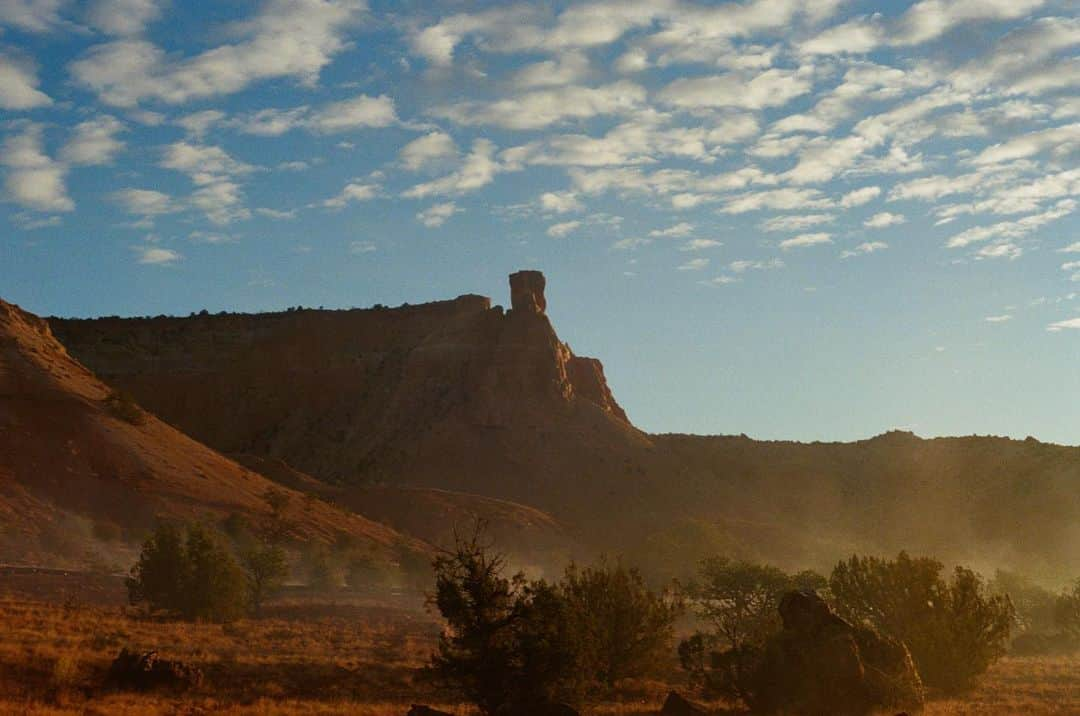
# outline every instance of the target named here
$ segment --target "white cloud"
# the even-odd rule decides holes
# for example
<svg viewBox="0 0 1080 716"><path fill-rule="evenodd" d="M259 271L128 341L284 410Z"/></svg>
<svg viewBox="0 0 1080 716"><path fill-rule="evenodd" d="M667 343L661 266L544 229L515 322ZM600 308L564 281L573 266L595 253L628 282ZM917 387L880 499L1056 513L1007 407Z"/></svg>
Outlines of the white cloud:
<svg viewBox="0 0 1080 716"><path fill-rule="evenodd" d="M12 57L0 55L0 109L13 110L23 110L52 105L52 99L38 89L39 83L35 69L32 64L18 60Z"/></svg>
<svg viewBox="0 0 1080 716"><path fill-rule="evenodd" d="M1003 323L1012 320L1013 316L1010 314L1001 314L999 315L994 315L985 317L983 321L990 323Z"/></svg>
<svg viewBox="0 0 1080 716"><path fill-rule="evenodd" d="M826 30L799 47L804 52L814 54L865 53L882 46L910 46L925 43L938 38L958 26L983 21L1009 20L1022 17L1044 4L1045 0L919 0L896 19L886 20L880 15L856 18Z"/></svg>
<svg viewBox="0 0 1080 716"><path fill-rule="evenodd" d="M217 46L192 57L176 59L146 40L124 39L93 46L79 59L71 63L70 70L76 83L96 93L101 101L112 105L129 107L147 99L179 105L191 100L235 93L255 82L272 78L291 77L313 84L323 68L346 46L345 32L365 6L361 0L268 0L253 18L230 24L227 32L240 38L236 43Z"/></svg>
<svg viewBox="0 0 1080 716"><path fill-rule="evenodd" d="M691 224L687 222L681 222L665 229L658 229L649 232L649 236L663 238L677 238L684 237L692 233L695 227Z"/></svg>
<svg viewBox="0 0 1080 716"><path fill-rule="evenodd" d="M0 26L7 25L28 32L47 32L60 26L64 23L60 16L60 10L66 5L66 0L4 0L0 5Z"/></svg>
<svg viewBox="0 0 1080 716"><path fill-rule="evenodd" d="M823 232L817 232L815 233L805 233L780 242L778 247L784 250L807 247L832 243L831 233Z"/></svg>
<svg viewBox="0 0 1080 716"><path fill-rule="evenodd" d="M584 205L577 197L574 193L566 191L560 192L547 192L541 195L539 201L542 211L560 214L584 211Z"/></svg>
<svg viewBox="0 0 1080 716"><path fill-rule="evenodd" d="M270 208L255 208L254 213L260 216L276 220L292 220L296 218L297 212L295 209L291 210L282 210Z"/></svg>
<svg viewBox="0 0 1080 716"><path fill-rule="evenodd" d="M147 265L157 265L161 266L174 264L182 260L183 256L174 250L155 247L136 247L138 264Z"/></svg>
<svg viewBox="0 0 1080 716"><path fill-rule="evenodd" d="M279 136L297 128L320 134L330 134L341 133L358 129L387 127L398 121L393 100L385 95L373 97L362 94L352 98L327 104L314 109L304 106L285 109L264 109L238 116L222 123L245 133L260 136Z"/></svg>
<svg viewBox="0 0 1080 716"><path fill-rule="evenodd" d="M235 159L218 146L195 144L182 141L173 143L166 148L160 165L164 168L171 169L187 174L197 188L190 198L190 205L204 213L211 222L222 225L250 218L251 212L244 205L243 191L235 179L255 171L255 167Z"/></svg>
<svg viewBox="0 0 1080 716"><path fill-rule="evenodd" d="M1024 237L1046 224L1070 214L1076 209L1077 201L1067 199L1058 202L1054 207L1042 213L1026 216L1018 220L1002 222L987 226L973 227L955 235L948 240L946 244L947 248L962 248L974 243L986 241L992 239L1012 239ZM998 248L999 255L1004 255L1005 249Z"/></svg>
<svg viewBox="0 0 1080 716"><path fill-rule="evenodd" d="M1076 318L1064 320L1052 323L1047 326L1047 330L1053 332L1057 332L1068 329L1080 329L1080 317Z"/></svg>
<svg viewBox="0 0 1080 716"><path fill-rule="evenodd" d="M433 131L406 144L398 154L403 167L411 171L417 171L433 165L439 166L458 156L458 149L453 139L446 133L439 131Z"/></svg>
<svg viewBox="0 0 1080 716"><path fill-rule="evenodd" d="M840 201L840 205L845 208L850 208L863 205L873 200L879 196L883 190L878 186L869 186L854 190L844 195Z"/></svg>
<svg viewBox="0 0 1080 716"><path fill-rule="evenodd" d="M0 147L0 164L6 168L4 186L7 199L24 207L44 212L67 212L75 209L75 202L68 196L65 181L67 170L65 165L50 158L45 152L43 146L43 127L37 124L28 124L21 133L9 136Z"/></svg>
<svg viewBox="0 0 1080 716"><path fill-rule="evenodd" d="M649 68L649 58L648 54L644 49L638 48L633 48L621 54L614 63L614 67L617 72L624 74L629 74L643 71Z"/></svg>
<svg viewBox="0 0 1080 716"><path fill-rule="evenodd" d="M197 139L201 139L212 127L223 122L226 118L226 114L219 110L205 110L186 115L176 120L175 124L185 129L187 133Z"/></svg>
<svg viewBox="0 0 1080 716"><path fill-rule="evenodd" d="M679 251L696 251L719 247L723 245L723 242L713 239L706 239L698 238L689 240L679 247Z"/></svg>
<svg viewBox="0 0 1080 716"><path fill-rule="evenodd" d="M881 241L873 241L871 242L865 242L860 244L853 249L844 251L840 254L840 258L844 259L862 255L868 254L887 249L888 243Z"/></svg>
<svg viewBox="0 0 1080 716"><path fill-rule="evenodd" d="M488 139L477 139L473 144L470 154L465 157L461 166L457 171L433 181L416 185L404 192L403 196L407 198L421 198L440 195L460 195L480 189L493 181L495 175L500 171L507 171L512 168L499 163L495 158L495 145Z"/></svg>
<svg viewBox="0 0 1080 716"><path fill-rule="evenodd" d="M678 270L683 271L695 271L704 269L709 265L710 261L708 258L695 258L687 261L677 267Z"/></svg>
<svg viewBox="0 0 1080 716"><path fill-rule="evenodd" d="M95 119L82 122L75 127L72 136L60 151L60 158L71 165L106 165L111 164L115 155L122 151L126 144L115 137L126 129L124 123L110 116L104 115Z"/></svg>
<svg viewBox="0 0 1080 716"><path fill-rule="evenodd" d="M816 189L798 188L781 188L738 195L727 202L721 211L725 213L736 214L759 210L768 209L783 211L829 208L833 206L832 202Z"/></svg>
<svg viewBox="0 0 1080 716"><path fill-rule="evenodd" d="M377 246L373 242L367 241L354 241L349 244L348 252L353 255L364 255L377 251Z"/></svg>
<svg viewBox="0 0 1080 716"><path fill-rule="evenodd" d="M552 224L546 231L548 236L555 238L564 238L581 226L582 222L575 220Z"/></svg>
<svg viewBox="0 0 1080 716"><path fill-rule="evenodd" d="M810 91L812 85L809 79L789 70L770 69L748 80L732 74L695 78L681 78L670 83L658 93L659 99L667 104L682 108L733 107L748 109L760 109L785 105L791 100Z"/></svg>
<svg viewBox="0 0 1080 716"><path fill-rule="evenodd" d="M899 225L905 223L906 219L903 215L887 212L881 212L874 215L863 222L864 226L870 228L884 228Z"/></svg>
<svg viewBox="0 0 1080 716"><path fill-rule="evenodd" d="M585 119L599 115L622 113L639 106L645 101L646 95L644 88L634 83L624 80L595 88L571 86L533 91L489 102L479 101L467 101L436 108L434 114L462 125L489 125L518 130L543 128L563 121Z"/></svg>
<svg viewBox="0 0 1080 716"><path fill-rule="evenodd" d="M514 76L511 81L514 86L528 88L570 85L584 78L589 69L588 57L580 52L568 52L553 60L547 60L531 64L518 71Z"/></svg>
<svg viewBox="0 0 1080 716"><path fill-rule="evenodd" d="M1080 123L1074 123L1019 136L1002 143L988 147L972 160L977 165L996 163L1029 157L1051 149L1056 156L1064 157L1080 149Z"/></svg>
<svg viewBox="0 0 1080 716"><path fill-rule="evenodd" d="M131 35L141 33L147 25L160 17L163 9L161 0L98 0L92 4L88 14L89 23L103 32L114 35Z"/></svg>
<svg viewBox="0 0 1080 716"><path fill-rule="evenodd" d="M447 202L434 205L416 214L416 218L425 226L429 228L433 228L441 226L451 217L460 210L454 202Z"/></svg>
<svg viewBox="0 0 1080 716"><path fill-rule="evenodd" d="M775 270L784 268L785 265L782 259L776 258L766 260L740 260L732 261L728 266L729 270L735 273L740 274L749 271Z"/></svg>
<svg viewBox="0 0 1080 716"><path fill-rule="evenodd" d="M355 182L347 184L339 194L323 201L321 206L332 209L340 209L352 202L359 202L372 200L378 196L379 190L379 186L374 184L366 184Z"/></svg>
<svg viewBox="0 0 1080 716"><path fill-rule="evenodd" d="M1058 250L1059 252L1066 253L1080 253L1080 240Z"/></svg>
<svg viewBox="0 0 1080 716"><path fill-rule="evenodd" d="M125 188L112 194L112 198L123 207L130 214L145 217L150 217L179 211L180 208L169 195L156 190L133 188Z"/></svg>
<svg viewBox="0 0 1080 716"><path fill-rule="evenodd" d="M767 232L790 231L799 231L819 225L831 223L835 220L835 216L831 214L809 214L805 215L777 216L764 221L760 224L760 228Z"/></svg>

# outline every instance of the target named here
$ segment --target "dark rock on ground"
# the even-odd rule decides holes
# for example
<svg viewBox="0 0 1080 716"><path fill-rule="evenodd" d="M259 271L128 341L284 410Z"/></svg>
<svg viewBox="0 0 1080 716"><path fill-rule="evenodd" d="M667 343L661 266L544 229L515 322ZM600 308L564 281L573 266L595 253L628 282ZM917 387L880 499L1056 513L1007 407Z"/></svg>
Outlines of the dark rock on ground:
<svg viewBox="0 0 1080 716"><path fill-rule="evenodd" d="M144 691L162 688L177 690L185 690L198 687L203 682L203 672L198 668L181 661L161 659L156 651L138 652L124 648L112 663L106 678L106 687L118 689Z"/></svg>
<svg viewBox="0 0 1080 716"><path fill-rule="evenodd" d="M782 598L779 609L784 628L766 644L761 663L754 677L752 707L756 712L816 715L860 716L882 708L920 709L923 702L922 684L907 648L901 643L869 629L854 626L837 616L819 596L811 592L789 592Z"/></svg>
<svg viewBox="0 0 1080 716"><path fill-rule="evenodd" d="M405 716L453 716L447 712L442 711L423 705L413 704Z"/></svg>
<svg viewBox="0 0 1080 716"><path fill-rule="evenodd" d="M702 707L691 702L683 697L675 691L671 691L668 695L660 711L660 716L694 716L708 714L707 710Z"/></svg>

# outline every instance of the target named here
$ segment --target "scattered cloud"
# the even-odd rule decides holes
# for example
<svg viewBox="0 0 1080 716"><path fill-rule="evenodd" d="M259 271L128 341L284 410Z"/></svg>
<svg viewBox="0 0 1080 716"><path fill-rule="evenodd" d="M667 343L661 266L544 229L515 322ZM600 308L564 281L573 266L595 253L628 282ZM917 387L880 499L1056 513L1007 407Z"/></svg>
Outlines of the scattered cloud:
<svg viewBox="0 0 1080 716"><path fill-rule="evenodd" d="M349 244L348 252L353 255L363 255L376 252L377 248L376 244L370 241L354 241Z"/></svg>
<svg viewBox="0 0 1080 716"><path fill-rule="evenodd" d="M546 231L547 235L554 238L564 238L578 229L583 223L577 220L570 221L562 222L551 225Z"/></svg>
<svg viewBox="0 0 1080 716"><path fill-rule="evenodd" d="M707 258L695 258L687 261L677 267L677 270L684 271L695 271L702 270L708 267L710 260Z"/></svg>
<svg viewBox="0 0 1080 716"><path fill-rule="evenodd" d="M441 226L456 213L460 211L455 202L447 202L434 205L416 214L416 218L425 226L429 228L433 228Z"/></svg>
<svg viewBox="0 0 1080 716"><path fill-rule="evenodd" d="M691 224L687 222L681 222L665 229L659 229L650 231L648 236L659 238L677 238L684 237L692 233L695 227Z"/></svg>
<svg viewBox="0 0 1080 716"><path fill-rule="evenodd" d="M137 259L138 264L163 266L176 264L182 260L183 256L174 250L157 247L136 247Z"/></svg>
<svg viewBox="0 0 1080 716"><path fill-rule="evenodd" d="M26 208L44 212L69 212L75 210L75 203L68 194L65 179L68 170L64 164L53 159L46 154L43 145L43 126L39 124L28 124L23 127L21 132L8 136L0 147L0 165L5 168L4 186L6 199Z"/></svg>
<svg viewBox="0 0 1080 716"><path fill-rule="evenodd" d="M321 205L326 208L333 209L341 209L353 202L362 202L371 200L377 197L381 188L375 184L354 182L350 182L336 195L323 201Z"/></svg>
<svg viewBox="0 0 1080 716"><path fill-rule="evenodd" d="M902 215L888 212L881 212L875 214L863 222L864 227L879 229L902 224L906 222L906 218Z"/></svg>
<svg viewBox="0 0 1080 716"><path fill-rule="evenodd" d="M779 243L779 248L786 250L797 248L801 248L832 243L831 233L823 232L817 232L815 233L807 233L801 234L789 239L784 240Z"/></svg>
<svg viewBox="0 0 1080 716"><path fill-rule="evenodd" d="M406 144L399 153L399 158L403 167L410 171L417 171L428 168L441 166L458 156L458 149L453 139L443 131L433 131Z"/></svg>
<svg viewBox="0 0 1080 716"><path fill-rule="evenodd" d="M145 99L180 105L191 100L233 94L258 81L289 77L311 84L317 80L321 71L346 45L345 30L356 22L365 5L361 0L268 0L254 17L229 24L224 34L238 38L234 43L218 45L193 56L177 57L144 39L132 37L94 45L69 66L71 76L78 85L96 94L104 104L131 108Z"/></svg>
<svg viewBox="0 0 1080 716"><path fill-rule="evenodd" d="M52 99L39 89L39 82L35 67L30 63L0 53L0 109L11 110L27 110L52 105Z"/></svg>
<svg viewBox="0 0 1080 716"><path fill-rule="evenodd" d="M1047 330L1051 332L1058 332L1070 329L1080 329L1080 317L1055 322L1048 325Z"/></svg>
<svg viewBox="0 0 1080 716"><path fill-rule="evenodd" d="M857 256L868 254L887 249L888 243L881 241L862 242L853 249L841 252L840 257L842 259L851 258Z"/></svg>
<svg viewBox="0 0 1080 716"><path fill-rule="evenodd" d="M983 321L990 323L1002 323L1006 322L1011 321L1013 317L1012 314L1005 313L1007 314L1002 314L989 316L985 317Z"/></svg>
<svg viewBox="0 0 1080 716"><path fill-rule="evenodd" d="M61 150L60 158L71 165L107 165L112 163L115 156L125 148L125 144L116 137L125 130L125 124L110 116L104 115L95 119L79 123L74 129L71 137Z"/></svg>

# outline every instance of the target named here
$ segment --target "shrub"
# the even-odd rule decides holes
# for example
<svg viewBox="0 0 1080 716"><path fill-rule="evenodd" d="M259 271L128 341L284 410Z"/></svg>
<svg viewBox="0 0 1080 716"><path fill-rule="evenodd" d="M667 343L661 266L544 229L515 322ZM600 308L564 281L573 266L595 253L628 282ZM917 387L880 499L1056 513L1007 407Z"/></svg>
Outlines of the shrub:
<svg viewBox="0 0 1080 716"><path fill-rule="evenodd" d="M1015 612L1007 595L991 595L981 578L971 570L957 567L948 583L941 575L943 564L930 558L912 558L902 551L894 561L854 556L834 569L829 582L838 612L852 620L868 624L904 642L908 647L925 683L949 693L969 688L975 679L1004 654Z"/></svg>
<svg viewBox="0 0 1080 716"><path fill-rule="evenodd" d="M1074 582L1071 588L1063 592L1056 600L1054 608L1054 623L1061 631L1075 640L1080 638L1080 578Z"/></svg>
<svg viewBox="0 0 1080 716"><path fill-rule="evenodd" d="M341 587L341 579L338 567L326 545L316 544L311 546L304 552L302 567L309 587L321 591L329 591Z"/></svg>
<svg viewBox="0 0 1080 716"><path fill-rule="evenodd" d="M780 597L789 590L822 590L826 584L825 577L809 571L793 575L773 566L713 557L701 562L699 578L687 585L686 592L699 617L711 626L709 630L697 632L679 646L680 663L694 682L710 695L746 699L743 684L757 663L760 651L768 638L780 630L781 626L778 610Z"/></svg>
<svg viewBox="0 0 1080 716"><path fill-rule="evenodd" d="M216 621L229 621L242 615L247 605L247 591L244 576L233 557L210 531L198 524L191 524L185 528L167 524L159 527L144 544L139 559L127 580L130 602L134 604L145 602L151 609L162 610L186 619L204 619Z"/></svg>
<svg viewBox="0 0 1080 716"><path fill-rule="evenodd" d="M574 565L569 566L559 589L568 609L571 632L580 648L579 667L584 674L610 688L619 680L651 674L665 661L671 646L674 622L682 610L682 603L647 589L639 570L602 563L598 566L581 569Z"/></svg>
<svg viewBox="0 0 1080 716"><path fill-rule="evenodd" d="M528 583L522 574L505 577L505 560L481 542L481 529L469 539L457 539L453 548L438 555L433 564L436 578L435 592L431 599L448 624L431 659L430 671L439 680L459 690L485 714L493 714L530 704L549 703L561 698L572 690L577 661L569 633L565 603L554 588L543 582Z"/></svg>
<svg viewBox="0 0 1080 716"><path fill-rule="evenodd" d="M247 582L249 603L254 614L259 617L265 600L279 590L288 572L286 555L282 547L269 543L251 543L241 549L240 560L244 570Z"/></svg>

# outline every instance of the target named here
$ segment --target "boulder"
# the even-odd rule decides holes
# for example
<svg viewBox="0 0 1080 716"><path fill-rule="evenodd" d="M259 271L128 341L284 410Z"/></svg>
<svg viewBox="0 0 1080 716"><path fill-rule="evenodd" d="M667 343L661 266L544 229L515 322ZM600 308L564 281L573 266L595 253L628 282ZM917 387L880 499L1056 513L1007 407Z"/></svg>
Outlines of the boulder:
<svg viewBox="0 0 1080 716"><path fill-rule="evenodd" d="M691 702L674 691L670 691L660 711L660 716L692 716L703 715L708 713L706 709L698 705Z"/></svg>
<svg viewBox="0 0 1080 716"><path fill-rule="evenodd" d="M405 716L452 716L452 714L423 705L413 704Z"/></svg>
<svg viewBox="0 0 1080 716"><path fill-rule="evenodd" d="M757 671L752 678L753 710L760 713L812 714L834 714L838 716L861 716L883 708L921 708L923 701L922 685L907 648L902 643L869 629L853 626L835 614L819 596L812 592L788 592L781 600L779 609L784 628L767 642Z"/></svg>
<svg viewBox="0 0 1080 716"><path fill-rule="evenodd" d="M176 660L161 659L155 651L137 652L124 648L112 663L106 678L106 686L122 690L145 691L162 688L180 691L198 687L203 682L203 673L199 668Z"/></svg>
<svg viewBox="0 0 1080 716"><path fill-rule="evenodd" d="M522 270L509 275L509 280L511 292L511 307L513 311L519 313L544 314L546 310L546 301L544 293L546 284L545 278L542 272L533 270Z"/></svg>

